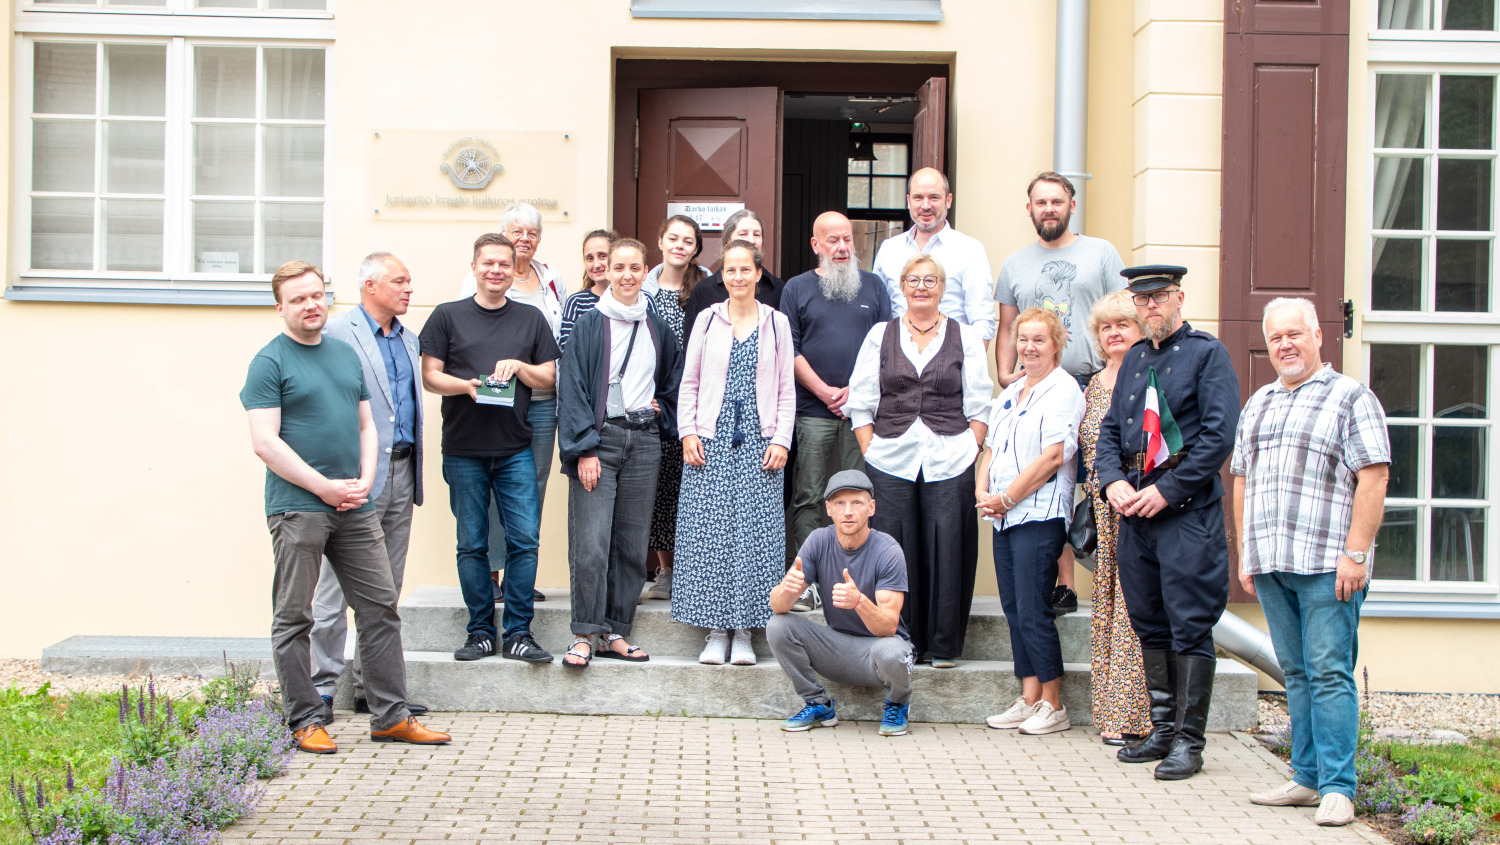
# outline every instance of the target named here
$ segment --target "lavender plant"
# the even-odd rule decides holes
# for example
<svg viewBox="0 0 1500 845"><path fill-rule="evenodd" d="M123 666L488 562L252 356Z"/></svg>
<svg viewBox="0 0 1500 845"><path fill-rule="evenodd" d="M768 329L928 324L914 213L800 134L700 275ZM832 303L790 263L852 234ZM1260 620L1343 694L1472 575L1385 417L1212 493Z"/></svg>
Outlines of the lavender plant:
<svg viewBox="0 0 1500 845"><path fill-rule="evenodd" d="M131 691L122 683L119 716L122 729L122 754L128 760L139 763L146 763L172 754L184 741L182 726L177 718L169 698L164 698L160 709L153 675L148 677L148 685L138 691L133 709L131 705Z"/></svg>
<svg viewBox="0 0 1500 845"><path fill-rule="evenodd" d="M193 744L208 758L226 766L236 761L243 761L252 768L257 778L272 778L284 772L294 752L293 738L278 713L264 701L254 700L237 709L213 708L197 721Z"/></svg>
<svg viewBox="0 0 1500 845"><path fill-rule="evenodd" d="M1475 839L1480 832L1481 826L1479 818L1471 813L1465 813L1427 800L1422 805L1409 807L1402 815L1403 831L1415 841L1429 845L1465 845Z"/></svg>

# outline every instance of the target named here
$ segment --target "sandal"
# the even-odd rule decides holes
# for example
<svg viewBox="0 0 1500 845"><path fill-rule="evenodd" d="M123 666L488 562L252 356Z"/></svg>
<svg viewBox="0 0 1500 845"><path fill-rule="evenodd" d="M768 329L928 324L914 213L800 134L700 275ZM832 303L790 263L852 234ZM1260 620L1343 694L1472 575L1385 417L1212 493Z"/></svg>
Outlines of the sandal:
<svg viewBox="0 0 1500 845"><path fill-rule="evenodd" d="M586 668L594 657L592 638L587 636L577 636L572 644L563 656L562 665L566 667L578 669ZM579 645L588 645L588 651L578 650ZM573 657L577 660L569 660Z"/></svg>
<svg viewBox="0 0 1500 845"><path fill-rule="evenodd" d="M645 662L649 660L649 655L645 654L641 647L626 643L623 637L617 634L611 634L602 642L602 650L597 653L600 658L616 659L631 662ZM615 651L612 647L615 642L625 643L626 648L624 652Z"/></svg>

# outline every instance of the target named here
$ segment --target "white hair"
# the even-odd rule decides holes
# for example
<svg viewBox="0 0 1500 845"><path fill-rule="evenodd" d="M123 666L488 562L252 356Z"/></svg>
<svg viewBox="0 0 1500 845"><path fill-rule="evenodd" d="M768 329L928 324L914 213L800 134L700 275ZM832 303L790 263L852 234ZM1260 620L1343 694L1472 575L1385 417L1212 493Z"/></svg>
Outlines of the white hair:
<svg viewBox="0 0 1500 845"><path fill-rule="evenodd" d="M1273 313L1284 308L1291 307L1296 308L1302 315L1304 328L1311 332L1318 329L1318 321L1316 309L1313 303L1307 299L1298 297L1279 297L1273 299L1266 304L1263 314L1262 326L1263 336L1266 331L1266 324Z"/></svg>
<svg viewBox="0 0 1500 845"><path fill-rule="evenodd" d="M502 233L513 224L518 224L525 227L535 229L540 237L542 230L542 220L540 212L531 204L522 202L509 205L505 210L500 221L500 226Z"/></svg>
<svg viewBox="0 0 1500 845"><path fill-rule="evenodd" d="M365 280L383 281L388 272L386 259L397 260L391 252L377 251L366 256L361 262L358 273L358 281L362 284Z"/></svg>

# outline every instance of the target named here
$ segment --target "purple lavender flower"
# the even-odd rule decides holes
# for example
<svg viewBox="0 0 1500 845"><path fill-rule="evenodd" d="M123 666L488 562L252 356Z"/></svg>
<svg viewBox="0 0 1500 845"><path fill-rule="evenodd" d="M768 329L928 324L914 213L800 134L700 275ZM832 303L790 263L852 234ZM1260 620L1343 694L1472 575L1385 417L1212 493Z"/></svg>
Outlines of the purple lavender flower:
<svg viewBox="0 0 1500 845"><path fill-rule="evenodd" d="M143 695L137 698L137 710L138 722L142 725L146 725L146 703L145 696Z"/></svg>
<svg viewBox="0 0 1500 845"><path fill-rule="evenodd" d="M121 685L122 689L119 701L119 723L124 726L127 722L127 715L129 710L130 696L128 687L123 683Z"/></svg>
<svg viewBox="0 0 1500 845"><path fill-rule="evenodd" d="M75 782L73 768L70 761L67 765L66 776L66 788L69 793L73 793L75 790Z"/></svg>

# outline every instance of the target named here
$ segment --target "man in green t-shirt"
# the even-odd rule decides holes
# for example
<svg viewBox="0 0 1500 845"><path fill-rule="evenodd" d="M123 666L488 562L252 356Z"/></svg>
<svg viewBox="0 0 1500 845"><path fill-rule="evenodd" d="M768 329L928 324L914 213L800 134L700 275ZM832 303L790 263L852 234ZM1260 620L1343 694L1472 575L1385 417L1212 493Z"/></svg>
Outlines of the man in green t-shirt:
<svg viewBox="0 0 1500 845"><path fill-rule="evenodd" d="M328 313L321 270L311 264L294 260L280 267L272 278L272 293L286 328L253 358L240 399L248 414L254 451L266 463L265 503L274 552L272 645L287 720L302 751L331 754L336 749L323 724L323 701L311 681L310 650L312 604L323 557L327 557L355 614L371 718L371 739L378 742L448 743L449 735L424 728L407 711L405 671L395 590L378 515L368 502L377 466L377 434L370 408L370 397L357 355L346 342L321 337Z"/></svg>

